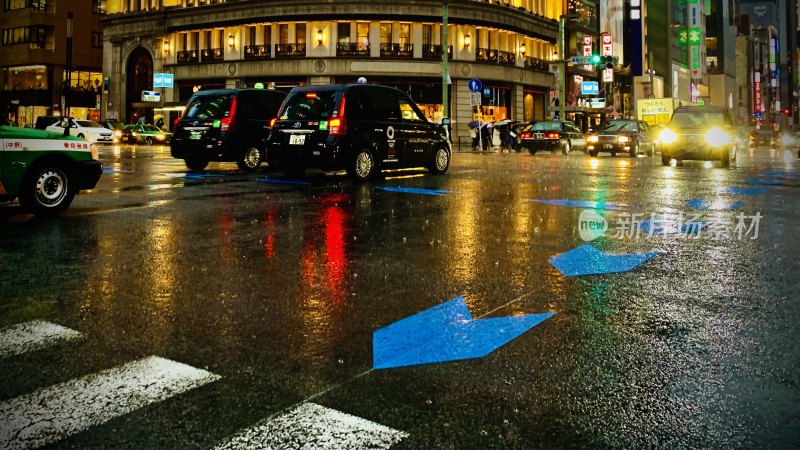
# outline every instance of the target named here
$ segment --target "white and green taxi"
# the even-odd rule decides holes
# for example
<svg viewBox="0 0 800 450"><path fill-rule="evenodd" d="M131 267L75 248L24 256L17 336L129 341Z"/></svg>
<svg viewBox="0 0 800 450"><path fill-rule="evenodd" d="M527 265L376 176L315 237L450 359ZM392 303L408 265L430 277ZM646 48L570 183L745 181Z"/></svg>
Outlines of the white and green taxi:
<svg viewBox="0 0 800 450"><path fill-rule="evenodd" d="M76 193L81 190L94 188L102 174L102 166L98 159L96 147L83 139L40 130L4 126L0 126L0 202L11 202L17 197L23 207L37 215L50 215L60 213L70 205Z"/></svg>

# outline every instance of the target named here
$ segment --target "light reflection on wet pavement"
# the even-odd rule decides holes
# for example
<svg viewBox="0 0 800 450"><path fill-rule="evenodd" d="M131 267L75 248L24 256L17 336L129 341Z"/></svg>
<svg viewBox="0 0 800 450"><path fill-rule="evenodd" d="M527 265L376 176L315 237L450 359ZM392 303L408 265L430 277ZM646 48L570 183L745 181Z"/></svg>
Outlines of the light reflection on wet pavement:
<svg viewBox="0 0 800 450"><path fill-rule="evenodd" d="M455 153L449 174L434 177L421 170L387 175L370 183L354 184L341 174L308 173L301 183L262 183L256 178L284 179L267 168L255 173L239 172L234 164L211 164L205 175L191 174L163 148L108 147L101 153L107 171L95 190L79 195L63 217L41 221L20 213L15 206L0 209L0 328L40 319L79 331L84 338L0 361L0 401L154 355L219 375L219 380L58 441L54 448L211 448L240 430L307 400L408 434L391 448L483 448L800 447L798 303L800 284L797 233L800 221L796 152L744 151L731 171L690 161L679 167L662 167L659 158L624 158L548 155ZM556 312L554 316L483 358L372 371L372 334L375 330L461 295L475 318ZM657 256L630 272L565 278L547 259L585 244L579 236L580 208L533 201L572 200L626 205L630 208L598 211L612 227L591 245L609 254L657 252ZM679 234L615 238L613 226L631 216L678 212L735 220L737 214L762 214L758 239L719 239ZM738 210L699 211L686 205L694 198L712 202L744 202ZM764 188L746 183L750 179L782 180L784 184L750 196L732 188ZM421 190L449 191L448 195L426 195ZM378 186L417 190L380 190Z"/></svg>

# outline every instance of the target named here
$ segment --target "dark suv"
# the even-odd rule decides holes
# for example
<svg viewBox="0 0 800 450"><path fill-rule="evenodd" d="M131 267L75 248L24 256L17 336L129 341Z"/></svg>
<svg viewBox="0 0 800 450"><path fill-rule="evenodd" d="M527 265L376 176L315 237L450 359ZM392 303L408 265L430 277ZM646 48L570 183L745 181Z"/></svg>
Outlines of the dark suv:
<svg viewBox="0 0 800 450"><path fill-rule="evenodd" d="M669 165L673 158L679 162L685 159L692 160L720 160L722 167L730 167L730 159L736 159L736 144L733 134L732 122L727 110L722 107L686 106L675 109L668 128L663 129L659 134L662 154L662 165Z"/></svg>
<svg viewBox="0 0 800 450"><path fill-rule="evenodd" d="M317 168L327 171L345 170L357 180L366 180L381 170L415 167L425 167L437 174L447 172L451 157L451 151L444 127L428 122L415 103L402 91L386 86L362 84L338 84L330 85L295 87L289 94L281 109L268 143L267 159L270 165L276 165L288 175L299 176L308 168Z"/></svg>
<svg viewBox="0 0 800 450"><path fill-rule="evenodd" d="M177 121L171 144L171 153L173 157L183 159L190 170L203 170L210 161L236 162L242 170L256 170L263 161L266 141L270 133L269 120L276 118L278 110L286 94L280 91L257 89L227 89L219 90L199 91L190 98L183 116Z"/></svg>

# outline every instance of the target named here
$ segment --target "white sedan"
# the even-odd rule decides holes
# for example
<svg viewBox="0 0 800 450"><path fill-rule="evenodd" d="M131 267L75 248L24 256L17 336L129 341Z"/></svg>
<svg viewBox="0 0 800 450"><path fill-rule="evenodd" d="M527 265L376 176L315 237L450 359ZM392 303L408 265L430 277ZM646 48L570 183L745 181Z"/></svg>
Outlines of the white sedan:
<svg viewBox="0 0 800 450"><path fill-rule="evenodd" d="M69 127L69 135L84 139L91 143L112 143L113 139L113 131L108 129L93 121L89 120L64 119L46 128L47 132L48 131L64 134L65 128Z"/></svg>

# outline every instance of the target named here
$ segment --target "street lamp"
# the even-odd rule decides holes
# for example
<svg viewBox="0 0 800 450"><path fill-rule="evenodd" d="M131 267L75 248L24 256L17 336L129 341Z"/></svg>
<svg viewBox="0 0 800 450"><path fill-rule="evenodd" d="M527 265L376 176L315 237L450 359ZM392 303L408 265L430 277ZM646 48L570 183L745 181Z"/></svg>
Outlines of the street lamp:
<svg viewBox="0 0 800 450"><path fill-rule="evenodd" d="M465 50L468 50L470 45L471 45L471 37L469 33L466 33L464 37L464 45L463 45Z"/></svg>
<svg viewBox="0 0 800 450"><path fill-rule="evenodd" d="M524 58L524 54L525 56L527 50L525 42L522 42L519 47L519 52Z"/></svg>
<svg viewBox="0 0 800 450"><path fill-rule="evenodd" d="M165 55L169 55L170 50L170 46L169 41L165 39L162 44L162 50L164 54Z"/></svg>
<svg viewBox="0 0 800 450"><path fill-rule="evenodd" d="M321 46L323 42L323 31L320 29L318 29L316 33L316 37L318 45Z"/></svg>
<svg viewBox="0 0 800 450"><path fill-rule="evenodd" d="M228 37L228 45L230 49L233 49L235 44L235 39L232 33Z"/></svg>
<svg viewBox="0 0 800 450"><path fill-rule="evenodd" d="M65 83L66 87L62 86L62 90L64 98L64 116L69 117L68 95L71 88L72 57L73 35L73 13L69 11L67 15L66 34L66 70Z"/></svg>

